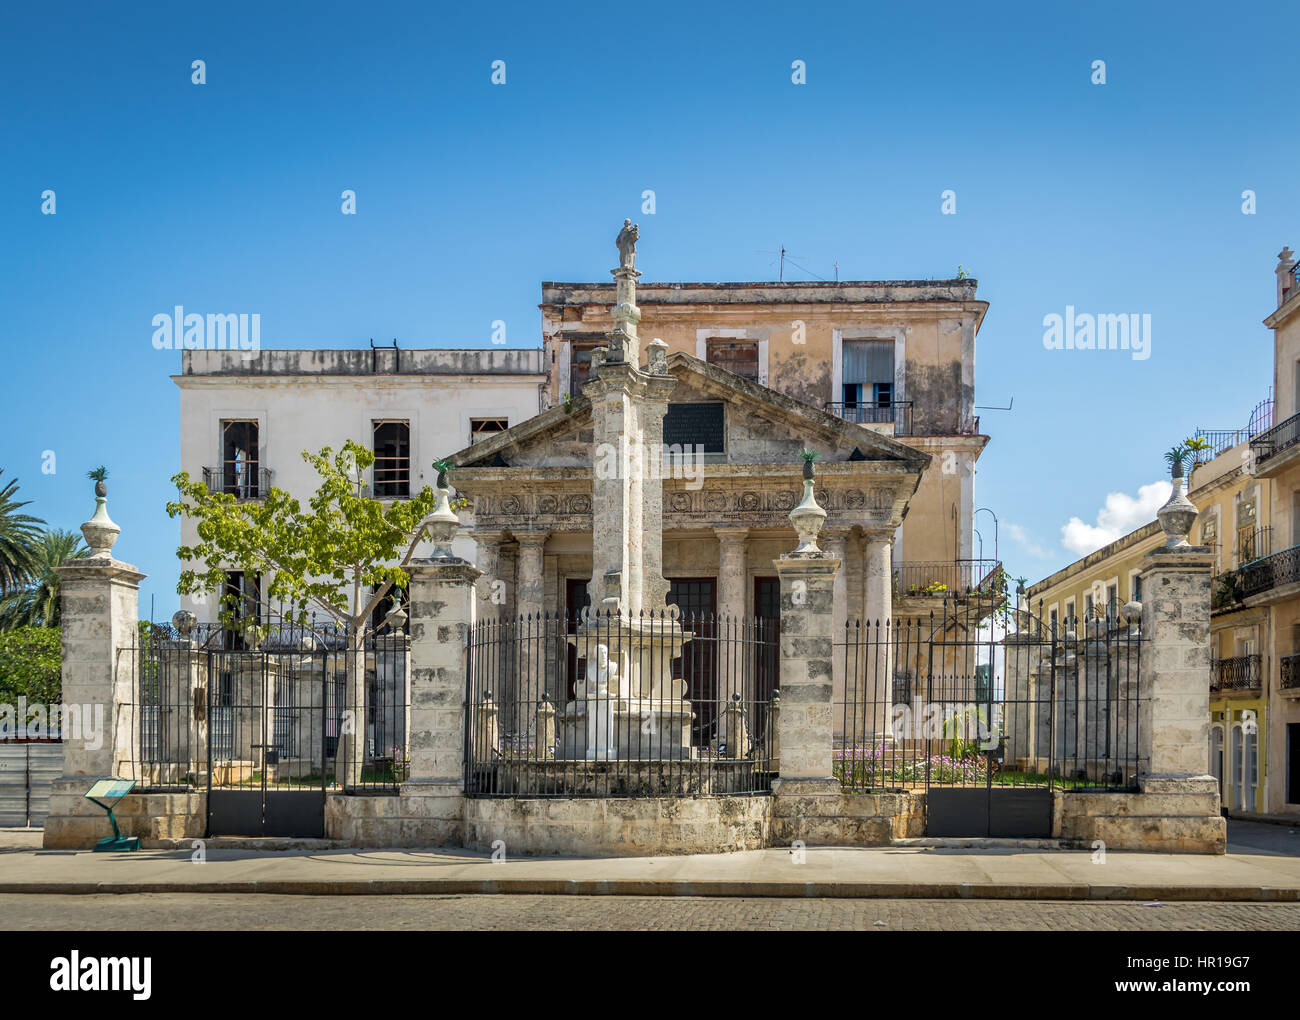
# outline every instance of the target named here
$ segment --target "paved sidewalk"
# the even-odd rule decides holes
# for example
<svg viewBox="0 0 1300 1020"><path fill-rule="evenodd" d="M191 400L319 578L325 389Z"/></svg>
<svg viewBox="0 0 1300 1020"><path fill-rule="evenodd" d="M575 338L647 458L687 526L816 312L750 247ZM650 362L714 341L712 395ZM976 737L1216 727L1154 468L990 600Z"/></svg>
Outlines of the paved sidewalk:
<svg viewBox="0 0 1300 1020"><path fill-rule="evenodd" d="M280 852L221 848L217 840L208 844L205 862L194 862L191 848L116 854L31 849L32 839L0 834L0 893L263 893L337 895L380 894L471 894L475 893L878 898L974 898L1028 900L1119 900L1300 902L1300 831L1234 822L1228 854L1222 857L1111 852L1098 864L1089 851L960 845L874 848L807 848L802 864L787 848L732 854L647 858L517 858L496 862L476 851L337 850L324 845Z"/></svg>
<svg viewBox="0 0 1300 1020"><path fill-rule="evenodd" d="M219 840L208 841L203 862L187 842L182 848L115 854L40 850L40 830L0 829L0 893L251 893L328 895L484 893L766 897L1300 902L1300 829L1233 820L1229 830L1229 853L1222 857L1112 852L1096 863L1090 851L1050 849L1034 843L997 845L952 841L940 846L909 845L884 848L807 848L802 864L788 848L729 854L647 858L516 858L496 862L487 854L466 850L358 850L334 848L322 841L299 841L295 850L224 849Z"/></svg>

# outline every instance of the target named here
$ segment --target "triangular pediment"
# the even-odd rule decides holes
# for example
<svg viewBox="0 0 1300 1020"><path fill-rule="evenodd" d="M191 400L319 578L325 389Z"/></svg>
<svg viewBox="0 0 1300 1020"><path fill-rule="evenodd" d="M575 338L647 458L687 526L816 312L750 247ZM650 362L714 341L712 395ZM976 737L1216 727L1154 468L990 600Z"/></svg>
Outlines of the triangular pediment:
<svg viewBox="0 0 1300 1020"><path fill-rule="evenodd" d="M669 399L670 403L722 402L726 407L727 463L741 464L786 463L797 461L802 448L819 450L823 461L884 461L903 471L920 472L929 463L929 456L891 437L850 422L680 351L668 357L667 367L677 384ZM500 466L575 467L591 465L592 417L590 402L579 396L568 407L556 406L453 455L450 461L463 468Z"/></svg>

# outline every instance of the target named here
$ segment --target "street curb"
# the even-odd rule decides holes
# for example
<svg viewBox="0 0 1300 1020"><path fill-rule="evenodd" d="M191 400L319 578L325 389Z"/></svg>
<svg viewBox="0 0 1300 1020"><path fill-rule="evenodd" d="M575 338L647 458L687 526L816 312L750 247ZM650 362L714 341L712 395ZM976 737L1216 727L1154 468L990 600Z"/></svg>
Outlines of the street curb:
<svg viewBox="0 0 1300 1020"><path fill-rule="evenodd" d="M1051 884L1031 885L952 883L902 883L620 879L588 880L508 878L498 879L315 880L273 880L213 882L0 882L0 894L53 894L76 895L130 894L266 894L314 896L407 895L543 895L881 899L947 899L1174 902L1178 901L1300 903L1300 888L1252 886L1191 886Z"/></svg>

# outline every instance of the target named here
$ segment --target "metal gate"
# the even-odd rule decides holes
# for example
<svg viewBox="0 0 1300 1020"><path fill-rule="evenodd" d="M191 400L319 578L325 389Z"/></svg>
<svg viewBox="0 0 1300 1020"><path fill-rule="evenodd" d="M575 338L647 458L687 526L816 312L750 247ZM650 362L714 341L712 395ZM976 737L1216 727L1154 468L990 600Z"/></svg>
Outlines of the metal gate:
<svg viewBox="0 0 1300 1020"><path fill-rule="evenodd" d="M128 715L138 732L134 775L140 791L185 791L206 793L206 833L211 836L323 837L326 795L395 794L408 773L407 726L409 678L408 639L402 632L368 635L355 661L356 683L348 685L346 636L334 628L279 625L250 648L241 634L202 623L181 635L167 623L141 626L138 643L128 649L138 671L138 696Z"/></svg>
<svg viewBox="0 0 1300 1020"><path fill-rule="evenodd" d="M266 652L220 650L208 652L207 717L207 832L211 836L323 837L326 788L334 778L330 768L338 747L339 686L331 675L335 657L330 651L275 656Z"/></svg>
<svg viewBox="0 0 1300 1020"><path fill-rule="evenodd" d="M898 789L925 794L927 836L944 837L1051 837L1054 797L1058 791L1134 789L1141 764L1138 747L1140 638L1137 628L1114 613L1064 622L1057 630L1029 612L1011 610L1002 599L949 599L927 616L897 619L882 626L851 623L836 653L844 691L835 759L837 775L849 790Z"/></svg>

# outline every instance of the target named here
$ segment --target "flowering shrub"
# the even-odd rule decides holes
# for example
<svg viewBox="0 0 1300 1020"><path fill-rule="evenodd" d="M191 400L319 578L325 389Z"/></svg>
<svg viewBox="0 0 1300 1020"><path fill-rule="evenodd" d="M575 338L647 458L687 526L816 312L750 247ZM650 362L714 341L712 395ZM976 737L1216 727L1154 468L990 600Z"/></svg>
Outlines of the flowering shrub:
<svg viewBox="0 0 1300 1020"><path fill-rule="evenodd" d="M394 781L401 783L409 778L411 765L409 752L406 747L393 746L389 750L389 756L392 760L392 770Z"/></svg>

